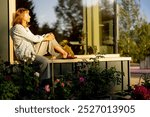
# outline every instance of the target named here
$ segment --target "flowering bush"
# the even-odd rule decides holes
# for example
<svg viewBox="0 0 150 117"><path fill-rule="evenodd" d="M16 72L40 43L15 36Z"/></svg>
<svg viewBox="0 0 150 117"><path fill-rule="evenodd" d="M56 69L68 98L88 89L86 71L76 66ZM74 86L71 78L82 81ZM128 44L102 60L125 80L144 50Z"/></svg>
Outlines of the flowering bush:
<svg viewBox="0 0 150 117"><path fill-rule="evenodd" d="M133 99L142 100L149 100L150 98L150 89L146 88L146 87L141 85L141 86L136 85L134 88L133 93L132 91L132 95Z"/></svg>
<svg viewBox="0 0 150 117"><path fill-rule="evenodd" d="M97 61L94 61L94 63L90 63L86 62L78 63L76 67L72 73L70 73L56 77L55 75L55 79L54 83L50 82L51 85L49 94L48 92L47 94L43 89L40 88L39 84L39 80L37 76L38 75L34 75L36 71L35 70L33 65L31 64L26 63L22 64L10 64L9 62L5 62L1 61L0 64L0 99L57 99L100 99L99 96L111 95L111 90L114 85L115 85L116 81L119 83L121 78L122 73L118 71L113 67L108 69L102 69Z"/></svg>
<svg viewBox="0 0 150 117"><path fill-rule="evenodd" d="M92 63L88 63L84 62L86 63L78 63L76 68L74 72L73 73L69 73L63 76L63 81L65 84L63 88L61 85L61 81L55 88L55 96L56 96L62 99L62 97L66 99L100 99L102 96L111 95L112 92L111 91L112 88L115 84L117 80L119 84L121 81L121 77L122 73L118 71L113 67L109 69L102 69L99 65L98 63L90 64ZM57 87L61 87L61 89L59 88ZM64 95L61 94L63 93ZM67 97L66 95L67 93Z"/></svg>
<svg viewBox="0 0 150 117"><path fill-rule="evenodd" d="M143 81L141 85L135 85L133 90L131 94L133 95L131 95L133 99L142 100L150 100L150 78L149 74L146 74L142 75L143 76L139 79L143 78L144 82Z"/></svg>
<svg viewBox="0 0 150 117"><path fill-rule="evenodd" d="M37 88L38 86L39 80L34 74L35 71L33 69L31 64L10 64L9 62L5 62L1 60L0 63L0 99L34 99L38 97L36 97L37 92Z"/></svg>
<svg viewBox="0 0 150 117"><path fill-rule="evenodd" d="M62 76L60 76L60 77L55 79L54 84L54 85L55 86L51 87L51 91L48 99L53 99L58 100L62 99L60 100L65 99L69 99L70 95L71 88L69 84L69 82L63 80ZM54 93L53 91L54 89Z"/></svg>

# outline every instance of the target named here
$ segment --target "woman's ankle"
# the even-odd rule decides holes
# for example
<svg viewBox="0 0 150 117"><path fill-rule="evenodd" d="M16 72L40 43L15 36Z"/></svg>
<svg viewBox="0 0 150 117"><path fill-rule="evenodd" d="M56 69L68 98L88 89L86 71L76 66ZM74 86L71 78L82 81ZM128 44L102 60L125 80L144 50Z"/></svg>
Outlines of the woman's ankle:
<svg viewBox="0 0 150 117"><path fill-rule="evenodd" d="M52 56L51 59L54 60L56 59L56 56Z"/></svg>
<svg viewBox="0 0 150 117"><path fill-rule="evenodd" d="M62 54L63 58L67 58L68 53L66 52L65 52Z"/></svg>

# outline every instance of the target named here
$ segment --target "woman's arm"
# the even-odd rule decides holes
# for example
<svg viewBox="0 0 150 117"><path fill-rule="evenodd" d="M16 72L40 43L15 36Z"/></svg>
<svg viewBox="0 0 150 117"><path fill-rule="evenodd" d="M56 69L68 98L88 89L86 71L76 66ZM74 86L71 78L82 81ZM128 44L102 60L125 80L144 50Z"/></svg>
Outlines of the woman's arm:
<svg viewBox="0 0 150 117"><path fill-rule="evenodd" d="M15 36L26 39L27 40L35 43L40 42L45 39L44 38L44 37L39 35L35 35L27 28L26 30L22 25L18 24L14 26L12 32L12 34L15 38Z"/></svg>
<svg viewBox="0 0 150 117"><path fill-rule="evenodd" d="M44 36L44 40L42 41L50 41L54 39L55 39L55 37L53 33L49 33Z"/></svg>

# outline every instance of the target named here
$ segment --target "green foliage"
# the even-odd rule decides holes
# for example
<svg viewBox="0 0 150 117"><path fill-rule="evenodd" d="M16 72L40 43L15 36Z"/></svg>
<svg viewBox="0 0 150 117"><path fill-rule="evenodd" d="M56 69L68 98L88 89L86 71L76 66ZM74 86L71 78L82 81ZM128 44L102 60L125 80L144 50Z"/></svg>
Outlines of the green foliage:
<svg viewBox="0 0 150 117"><path fill-rule="evenodd" d="M57 23L57 31L62 34L64 34L64 37L71 37L69 38L75 41L75 40L80 36L78 35L82 33L83 21L83 16L82 11L83 13L82 6L82 1L80 0L73 0L75 1L69 0L58 0L58 5L55 9L56 14L58 18ZM63 25L63 26L61 25L62 23Z"/></svg>
<svg viewBox="0 0 150 117"><path fill-rule="evenodd" d="M39 83L39 79L35 76L34 77L34 72L35 72L32 66L32 64L26 64L28 63L20 64L10 64L9 62L5 62L1 61L0 66L0 99L34 99L36 95L36 89ZM37 100L37 97L36 98Z"/></svg>
<svg viewBox="0 0 150 117"><path fill-rule="evenodd" d="M128 56L132 57L133 61L136 62L141 61L139 60L144 60L146 56L149 56L150 54L150 41L149 39L150 37L148 33L148 29L149 25L145 23L140 27L136 27L136 33L137 31L136 39L133 39L135 40L129 38L121 39L119 41L119 53L124 56Z"/></svg>
<svg viewBox="0 0 150 117"><path fill-rule="evenodd" d="M120 39L119 41L119 45L118 43L119 47L118 45L120 55L123 56L127 56L132 57L133 61L137 61L139 55L138 50L139 49L136 42L134 40L125 38L126 39Z"/></svg>
<svg viewBox="0 0 150 117"><path fill-rule="evenodd" d="M57 100L61 100L70 99L71 91L70 93L71 89L70 82L66 80L66 78L64 76L60 75L56 77L55 78L54 83L52 88L51 86L51 92L47 95L47 99L48 99L55 100L53 99Z"/></svg>
<svg viewBox="0 0 150 117"><path fill-rule="evenodd" d="M103 96L111 95L113 92L112 90L115 84L117 83L117 84L121 83L121 75L123 75L124 74L119 71L118 71L113 67L112 67L108 69L102 69L100 66L98 61L97 60L93 60L95 61L94 64L86 63L78 63L78 66L75 73L71 74L70 74L67 76L65 76L65 79L69 79L69 81L71 81L70 89L71 87L70 93L72 94L70 98L73 99L101 99L102 95Z"/></svg>
<svg viewBox="0 0 150 117"><path fill-rule="evenodd" d="M143 78L143 82L141 82L141 85L145 86L146 88L150 89L150 74L142 74L141 77L142 80Z"/></svg>
<svg viewBox="0 0 150 117"><path fill-rule="evenodd" d="M132 57L133 61L137 61L136 58L137 60L138 52L136 51L137 49L137 45L135 41L135 40L137 37L137 33L135 29L135 26L138 26L140 21L139 20L139 16L140 14L139 9L140 11L139 0L138 2L135 0L121 0L120 5L120 11L119 15L120 19L119 26L119 31L120 31L119 33L120 37L119 41L118 46L119 53L123 56L128 56Z"/></svg>
<svg viewBox="0 0 150 117"><path fill-rule="evenodd" d="M49 27L48 23L44 23L40 29L39 28L39 32L42 36L42 34L46 34L50 32L51 31L53 30Z"/></svg>
<svg viewBox="0 0 150 117"><path fill-rule="evenodd" d="M15 99L16 95L19 94L19 88L17 85L16 87L14 83L10 81L4 80L5 81L1 81L0 86L0 94L1 92L0 99L4 100L5 99L11 100L9 99Z"/></svg>
<svg viewBox="0 0 150 117"><path fill-rule="evenodd" d="M140 1L134 0L121 0L120 5L120 15L119 13L120 20L119 26L120 34L120 38L118 46L119 46L119 53L123 56L128 56L132 57L132 58L134 62L138 62L141 60L145 59L145 57L149 55L150 45L148 33L148 26L149 26L146 22L146 21L142 16L140 13Z"/></svg>
<svg viewBox="0 0 150 117"><path fill-rule="evenodd" d="M148 33L149 33L149 24L145 23L141 26L141 27L137 29L137 33L138 37L137 44L138 48L139 60L144 60L146 56L149 56L150 54L150 38L149 40L150 36Z"/></svg>
<svg viewBox="0 0 150 117"><path fill-rule="evenodd" d="M10 99L54 99L58 100L63 99L100 99L99 96L111 95L113 87L117 82L117 84L121 82L121 77L122 73L118 71L113 67L108 69L102 69L100 66L98 59L90 59L94 61L91 63L88 62L78 63L75 70L71 73L69 73L65 75L55 77L55 80L54 85L51 89L50 93L46 93L43 89L43 88L39 86L39 78L34 75L35 71L34 66L31 64L26 63L22 64L11 64L8 62L1 62L0 65L0 99L5 99L3 100Z"/></svg>
<svg viewBox="0 0 150 117"><path fill-rule="evenodd" d="M140 7L139 3L140 4L139 0L138 1L136 0L121 0L119 6L120 4L120 8L119 12L120 12L119 16L120 20L119 19L120 23L119 22L120 31L122 32L126 32L124 33L127 34L128 37L131 33L130 33L133 28L141 22L140 19L139 14L140 16ZM122 33L121 36L125 35Z"/></svg>

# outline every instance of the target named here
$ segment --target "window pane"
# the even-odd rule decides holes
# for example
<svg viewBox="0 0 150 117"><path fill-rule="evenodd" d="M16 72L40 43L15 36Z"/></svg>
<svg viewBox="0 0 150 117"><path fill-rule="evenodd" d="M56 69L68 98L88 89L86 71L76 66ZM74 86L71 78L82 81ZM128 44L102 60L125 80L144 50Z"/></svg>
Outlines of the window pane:
<svg viewBox="0 0 150 117"><path fill-rule="evenodd" d="M99 3L100 8L101 18L100 16L101 20L100 25L102 28L102 44L112 45L114 42L114 27L115 15L114 8L114 4L113 0L101 0L100 5Z"/></svg>

